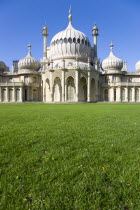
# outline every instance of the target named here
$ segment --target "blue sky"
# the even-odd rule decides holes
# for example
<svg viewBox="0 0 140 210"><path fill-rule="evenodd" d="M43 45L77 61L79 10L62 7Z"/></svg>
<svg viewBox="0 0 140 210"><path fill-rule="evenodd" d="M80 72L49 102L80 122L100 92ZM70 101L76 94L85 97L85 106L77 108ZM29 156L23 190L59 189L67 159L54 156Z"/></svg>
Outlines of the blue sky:
<svg viewBox="0 0 140 210"><path fill-rule="evenodd" d="M32 45L32 54L39 61L43 54L43 41L41 33L45 22L49 30L49 35L48 39L49 43L56 33L66 28L69 20L67 18L70 5L72 6L73 14L73 26L87 35L92 45L93 44L92 33L92 28L95 22L99 28L98 47L98 54L100 59L102 60L108 56L109 52L109 45L112 39L115 46L114 49L114 54L118 57L128 62L128 67L129 71L135 71L135 64L140 58L140 0L64 0L0 0L0 6L1 10L0 15L0 60L3 60L11 69L12 61L20 59L26 56L27 52L27 45L30 41Z"/></svg>

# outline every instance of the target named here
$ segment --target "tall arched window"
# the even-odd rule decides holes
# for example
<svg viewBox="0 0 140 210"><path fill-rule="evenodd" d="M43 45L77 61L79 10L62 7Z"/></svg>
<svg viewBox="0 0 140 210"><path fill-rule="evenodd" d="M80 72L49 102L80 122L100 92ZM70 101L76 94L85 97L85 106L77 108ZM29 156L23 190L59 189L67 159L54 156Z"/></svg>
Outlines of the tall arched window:
<svg viewBox="0 0 140 210"><path fill-rule="evenodd" d="M91 92L90 90L91 96L91 101L94 102L96 101L96 93L95 80L93 77L91 80Z"/></svg>
<svg viewBox="0 0 140 210"><path fill-rule="evenodd" d="M33 89L33 101L37 101L38 99L37 90L35 89Z"/></svg>
<svg viewBox="0 0 140 210"><path fill-rule="evenodd" d="M9 89L9 101L12 101L13 99L13 89Z"/></svg>
<svg viewBox="0 0 140 210"><path fill-rule="evenodd" d="M107 101L108 101L108 89L105 89L104 92L104 100Z"/></svg>
<svg viewBox="0 0 140 210"><path fill-rule="evenodd" d="M2 100L5 101L6 101L6 89L3 89L2 92Z"/></svg>
<svg viewBox="0 0 140 210"><path fill-rule="evenodd" d="M128 100L131 101L132 101L132 89L130 87L128 90Z"/></svg>
<svg viewBox="0 0 140 210"><path fill-rule="evenodd" d="M84 77L80 78L79 87L79 101L83 101L81 102L87 101L87 84L86 79L87 78Z"/></svg>
<svg viewBox="0 0 140 210"><path fill-rule="evenodd" d="M68 77L67 84L67 100L70 101L74 101L75 99L75 91L74 84L74 80L71 76L69 79Z"/></svg>
<svg viewBox="0 0 140 210"><path fill-rule="evenodd" d="M121 97L122 101L125 101L125 88L122 88L121 93Z"/></svg>
<svg viewBox="0 0 140 210"><path fill-rule="evenodd" d="M135 99L138 103L139 99L139 88L136 88L135 93Z"/></svg>
<svg viewBox="0 0 140 210"><path fill-rule="evenodd" d="M46 79L46 99L44 100L49 101L50 99L50 84L49 79Z"/></svg>
<svg viewBox="0 0 140 210"><path fill-rule="evenodd" d="M54 101L56 102L60 102L61 100L61 90L62 92L61 87L61 82L60 78L56 77L54 81Z"/></svg>

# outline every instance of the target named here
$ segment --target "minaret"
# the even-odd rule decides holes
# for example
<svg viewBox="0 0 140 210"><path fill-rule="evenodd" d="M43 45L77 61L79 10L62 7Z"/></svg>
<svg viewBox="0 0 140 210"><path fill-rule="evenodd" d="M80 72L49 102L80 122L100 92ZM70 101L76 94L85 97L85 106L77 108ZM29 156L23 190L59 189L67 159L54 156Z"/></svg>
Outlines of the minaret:
<svg viewBox="0 0 140 210"><path fill-rule="evenodd" d="M44 51L43 49L43 57L46 58L47 58L47 42L48 30L46 26L47 25L45 25L42 30L42 36L44 36L44 40L43 47Z"/></svg>
<svg viewBox="0 0 140 210"><path fill-rule="evenodd" d="M94 36L94 57L97 57L97 37L99 34L98 33L98 29L96 25L97 24L95 24L92 30L92 36Z"/></svg>

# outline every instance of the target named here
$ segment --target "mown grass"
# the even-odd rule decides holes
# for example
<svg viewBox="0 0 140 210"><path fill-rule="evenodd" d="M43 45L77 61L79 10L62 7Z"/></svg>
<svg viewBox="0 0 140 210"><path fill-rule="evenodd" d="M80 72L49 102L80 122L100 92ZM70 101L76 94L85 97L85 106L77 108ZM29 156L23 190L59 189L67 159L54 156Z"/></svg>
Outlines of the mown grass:
<svg viewBox="0 0 140 210"><path fill-rule="evenodd" d="M140 209L140 118L140 104L30 104L0 104L0 119L1 165L1 202L0 209L8 210L45 209L58 210L69 209L86 210L92 209L99 210L116 210L120 209L125 210L133 209L136 210Z"/></svg>

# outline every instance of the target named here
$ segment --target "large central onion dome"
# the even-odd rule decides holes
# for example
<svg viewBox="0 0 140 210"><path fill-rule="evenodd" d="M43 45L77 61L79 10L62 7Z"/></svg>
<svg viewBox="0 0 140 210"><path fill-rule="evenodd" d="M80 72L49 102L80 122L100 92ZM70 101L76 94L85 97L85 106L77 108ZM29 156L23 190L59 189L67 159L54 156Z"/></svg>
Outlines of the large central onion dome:
<svg viewBox="0 0 140 210"><path fill-rule="evenodd" d="M3 73L6 69L7 68L4 62L2 61L0 61L0 73Z"/></svg>
<svg viewBox="0 0 140 210"><path fill-rule="evenodd" d="M32 57L31 52L31 45L28 45L28 53L26 57L20 60L18 64L19 72L20 73L33 73L37 72L40 68L40 64L39 61L38 61L34 58Z"/></svg>
<svg viewBox="0 0 140 210"><path fill-rule="evenodd" d="M110 54L107 58L103 60L102 65L102 69L107 72L114 73L120 72L123 67L123 61L115 56L114 57L113 50L113 46L114 46L111 42L110 49Z"/></svg>
<svg viewBox="0 0 140 210"><path fill-rule="evenodd" d="M140 62L139 60L136 64L136 70L139 74L140 72Z"/></svg>
<svg viewBox="0 0 140 210"><path fill-rule="evenodd" d="M53 38L50 45L50 58L54 60L63 59L61 58L68 59L66 58L70 59L75 58L77 55L80 60L84 60L90 57L90 52L91 46L89 41L85 34L73 28L72 23L72 11L70 8L69 13L69 23L68 27L64 30L56 34Z"/></svg>

